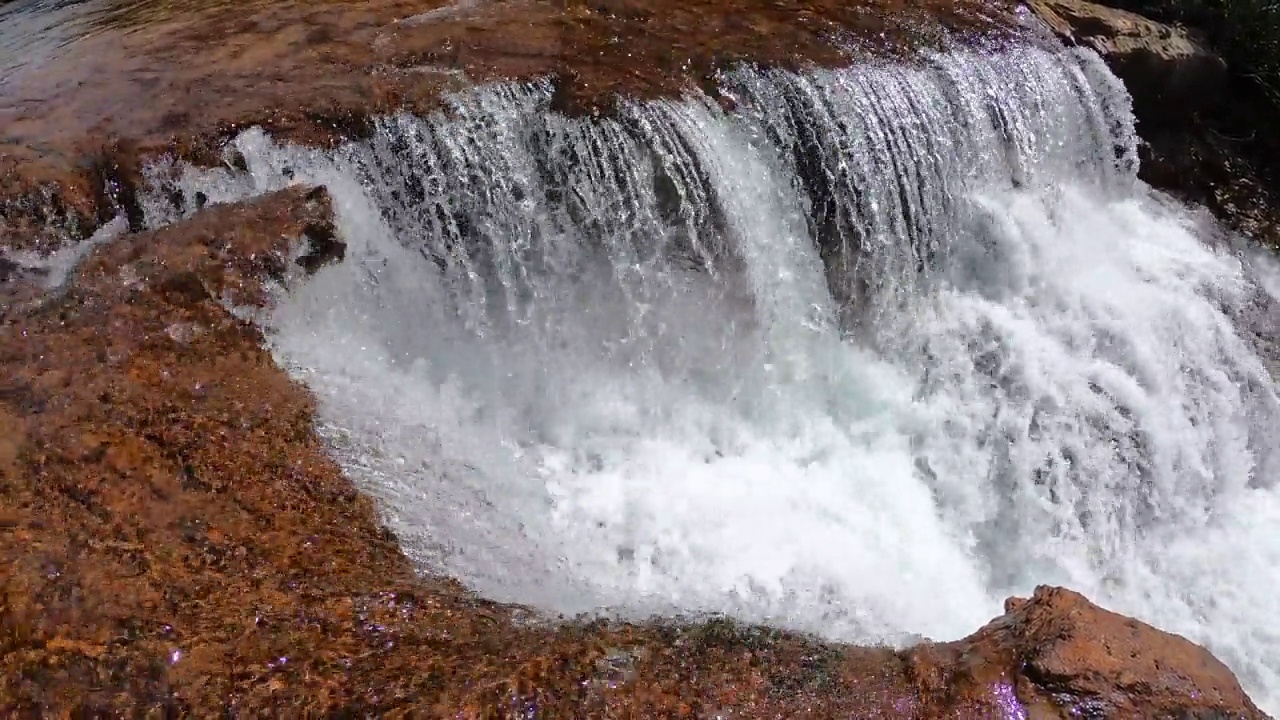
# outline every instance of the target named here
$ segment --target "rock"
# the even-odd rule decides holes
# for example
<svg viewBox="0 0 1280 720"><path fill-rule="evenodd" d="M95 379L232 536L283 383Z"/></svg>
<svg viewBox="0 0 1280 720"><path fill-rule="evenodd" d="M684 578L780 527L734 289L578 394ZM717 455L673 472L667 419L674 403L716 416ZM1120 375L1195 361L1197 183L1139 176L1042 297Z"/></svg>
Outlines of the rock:
<svg viewBox="0 0 1280 720"><path fill-rule="evenodd" d="M1224 61L1188 29L1159 23L1134 13L1082 0L1030 0L1030 7L1058 35L1068 43L1086 46L1098 52L1125 83L1134 100L1134 110L1143 132L1148 126L1185 123L1198 112L1210 108L1221 102L1228 84L1227 67Z"/></svg>
<svg viewBox="0 0 1280 720"><path fill-rule="evenodd" d="M1234 231L1280 251L1280 159L1280 136L1274 129L1275 106L1258 85L1231 68L1191 29L1156 22L1134 13L1082 0L1030 0L1030 7L1063 41L1095 49L1124 82L1133 98L1140 143L1140 179L1189 203L1202 204Z"/></svg>
<svg viewBox="0 0 1280 720"><path fill-rule="evenodd" d="M92 191L92 171L86 168L65 168L60 161L48 159L26 148L7 146L0 140L0 247L46 253L56 249L64 238L87 238L100 224L109 220L105 206L99 214L98 199Z"/></svg>
<svg viewBox="0 0 1280 720"><path fill-rule="evenodd" d="M1011 598L1006 604L1006 614L963 641L916 651L917 674L935 678L932 683L953 692L958 688L987 688L999 703L1009 703L1015 696L1024 713L1005 717L1052 718L1223 718L1258 719L1267 717L1249 699L1230 670L1205 649L1177 635L1166 633L1137 621L1099 608L1077 593L1062 588L1039 587L1030 599Z"/></svg>
<svg viewBox="0 0 1280 720"><path fill-rule="evenodd" d="M67 238L83 238L121 209L138 229L133 190L145 160L163 155L207 165L222 165L225 139L257 124L283 140L320 147L370 133L374 117L401 111L424 113L440 110L442 96L480 82L555 78L557 109L590 115L612 111L620 94L635 98L677 95L706 83L720 71L745 62L777 67L846 64L854 54L900 52L944 34L1005 37L1015 25L1011 0L860 0L634 0L467 2L450 6L441 0L380 0L319 4L295 0L248 0L193 9L180 2L140 15L110 13L85 25L94 31L56 44L46 61L29 63L47 53L13 51L18 81L0 80L0 245L51 251ZM34 37L17 46L35 48L51 39ZM7 49L0 31L0 56Z"/></svg>

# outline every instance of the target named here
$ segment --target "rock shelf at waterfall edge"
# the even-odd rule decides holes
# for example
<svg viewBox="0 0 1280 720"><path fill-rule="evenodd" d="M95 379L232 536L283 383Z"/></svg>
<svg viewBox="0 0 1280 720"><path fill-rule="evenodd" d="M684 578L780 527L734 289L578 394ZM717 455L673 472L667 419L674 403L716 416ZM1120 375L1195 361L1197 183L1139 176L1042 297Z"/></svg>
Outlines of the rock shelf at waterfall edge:
<svg viewBox="0 0 1280 720"><path fill-rule="evenodd" d="M220 165L223 141L243 129L258 124L280 138L308 144L329 144L367 131L371 117L397 110L436 111L443 93L498 79L557 78L559 109L576 113L608 113L619 94L635 98L678 94L689 87L714 90L714 73L746 61L781 67L841 64L857 56L880 55L941 42L945 34L969 42L1006 38L1016 30L1012 4L962 0L919 3L885 0L849 4L828 0L802 2L625 0L554 2L462 2L414 1L353 3L195 2L177 12L158 3L139 3L131 13L113 14L37 68L19 65L0 88L0 244L50 249L68 234L82 238L120 211L132 212L141 159L166 153L197 162Z"/></svg>

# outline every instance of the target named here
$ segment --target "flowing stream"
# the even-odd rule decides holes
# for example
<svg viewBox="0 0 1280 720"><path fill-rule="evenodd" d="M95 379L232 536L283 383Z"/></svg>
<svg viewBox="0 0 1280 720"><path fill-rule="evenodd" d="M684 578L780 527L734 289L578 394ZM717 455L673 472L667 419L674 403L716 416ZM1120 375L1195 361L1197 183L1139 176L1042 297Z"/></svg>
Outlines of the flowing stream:
<svg viewBox="0 0 1280 720"><path fill-rule="evenodd" d="M1136 179L1136 142L1128 94L1092 53L1024 48L997 54L959 52L801 75L745 69L720 78L739 107L728 115L704 96L623 106L612 120L569 119L551 112L549 84L491 86L459 95L439 117L385 117L372 138L328 153L284 146L253 130L233 141L250 170L184 170L182 194L222 202L297 182L324 183L333 194L347 258L286 290L266 322L276 357L319 396L321 429L349 474L383 504L387 522L423 569L455 575L485 595L563 613L602 610L628 616L712 611L851 641L960 638L1000 612L1001 600L1044 583L1065 584L1112 608L1207 644L1272 713L1280 699L1280 401L1273 357L1251 329L1278 324L1280 282L1273 260L1232 252L1212 222L1153 193ZM169 222L178 213L157 194L148 207L150 223Z"/></svg>

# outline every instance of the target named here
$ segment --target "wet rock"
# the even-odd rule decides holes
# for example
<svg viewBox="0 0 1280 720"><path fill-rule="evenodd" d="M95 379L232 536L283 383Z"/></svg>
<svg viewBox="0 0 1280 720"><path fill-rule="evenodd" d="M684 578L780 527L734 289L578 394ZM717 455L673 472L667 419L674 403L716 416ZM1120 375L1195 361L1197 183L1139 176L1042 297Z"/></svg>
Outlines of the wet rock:
<svg viewBox="0 0 1280 720"><path fill-rule="evenodd" d="M0 255L0 283L7 282L11 279L16 277L20 274L21 270L20 266L2 255Z"/></svg>
<svg viewBox="0 0 1280 720"><path fill-rule="evenodd" d="M96 204L88 172L65 167L60 160L44 157L39 153L20 147L8 147L0 140L0 247L45 252L55 250L68 238L78 239L88 237L99 224Z"/></svg>
<svg viewBox="0 0 1280 720"><path fill-rule="evenodd" d="M341 261L345 258L346 244L337 239L332 223L310 225L302 231L307 244L305 251L297 258L296 263L309 274L328 264Z"/></svg>
<svg viewBox="0 0 1280 720"><path fill-rule="evenodd" d="M67 41L35 72L25 72L24 57L15 60L23 81L0 84L0 243L54 249L63 242L86 237L104 220L122 212L136 231L141 227L139 170L148 158L166 155L210 166L222 165L225 140L252 126L262 126L278 138L322 147L372 132L373 118L401 110L422 113L440 110L443 96L479 82L557 78L557 108L575 114L611 113L619 95L637 98L677 95L703 85L719 71L745 62L782 67L841 64L864 55L900 53L946 36L990 40L1012 34L1013 3L1006 0L866 0L854 4L836 0L609 0L605 2L467 2L450 5L438 0L375 0L357 3L307 3L300 0L204 1L193 5L164 3L164 12L109 14L85 23L93 31ZM243 170L243 157L229 164Z"/></svg>
<svg viewBox="0 0 1280 720"><path fill-rule="evenodd" d="M1086 46L1098 52L1127 87L1133 97L1135 113L1144 132L1150 126L1186 123L1197 113L1222 101L1228 85L1226 63L1189 29L1156 22L1137 14L1082 0L1031 0L1030 6L1065 42Z"/></svg>
<svg viewBox="0 0 1280 720"><path fill-rule="evenodd" d="M1274 105L1256 83L1231 68L1191 29L1159 23L1131 12L1081 0L1031 0L1030 6L1064 41L1093 48L1102 55L1133 96L1138 132L1143 142L1139 145L1140 179L1187 202L1203 205L1227 226L1254 241L1280 250L1280 137L1273 128Z"/></svg>
<svg viewBox="0 0 1280 720"><path fill-rule="evenodd" d="M1140 622L1099 608L1077 593L1062 588L1039 587L1030 599L1011 598L1006 604L1006 613L965 640L950 644L924 647L912 652L912 671L926 696L962 690L974 698L963 703L971 709L985 705L1005 713L994 717L1051 718L1230 718L1251 719L1267 717L1249 699L1231 672L1205 649L1177 635L1166 633Z"/></svg>

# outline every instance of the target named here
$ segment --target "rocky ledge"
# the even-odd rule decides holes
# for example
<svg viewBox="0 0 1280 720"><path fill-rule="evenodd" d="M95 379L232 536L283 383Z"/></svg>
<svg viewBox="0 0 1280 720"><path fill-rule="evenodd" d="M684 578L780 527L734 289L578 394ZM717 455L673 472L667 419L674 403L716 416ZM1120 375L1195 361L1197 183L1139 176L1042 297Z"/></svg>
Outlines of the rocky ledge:
<svg viewBox="0 0 1280 720"><path fill-rule="evenodd" d="M438 109L442 93L485 81L555 77L558 109L571 113L606 113L620 95L637 98L677 94L692 86L714 91L715 72L745 62L785 67L846 64L859 55L900 52L949 37L999 41L1014 29L1014 4L1006 0L860 0L582 0L395 0L304 2L300 0L199 1L177 5L146 0L137 15L116 14L36 68L19 66L0 90L0 244L49 250L68 236L83 237L122 211L138 229L142 218L135 197L142 160L164 153L201 164L218 164L225 139L255 124L297 143L324 145L366 133L370 117L400 110L423 112Z"/></svg>
<svg viewBox="0 0 1280 720"><path fill-rule="evenodd" d="M1132 95L1142 141L1140 175L1146 182L1184 200L1204 206L1239 233L1280 251L1280 133L1273 128L1274 107L1251 78L1229 67L1194 29L1156 22L1110 4L1132 4L1132 0L1098 4L1087 0L1031 0L1029 5L1063 41L1096 50L1124 82Z"/></svg>
<svg viewBox="0 0 1280 720"><path fill-rule="evenodd" d="M91 716L157 713L312 716L322 713L470 717L1244 718L1263 718L1228 670L1200 646L1099 608L1071 591L1047 587L1008 603L1005 614L963 641L900 650L844 646L723 620L629 624L581 620L550 624L520 608L480 600L450 580L417 576L371 505L341 473L313 432L313 399L274 364L250 316L271 301L264 282L286 283L342 256L324 189L296 187L241 204L211 207L183 223L98 245L66 282L48 291L17 267L0 288L0 562L4 591L0 620L0 708L10 714Z"/></svg>

